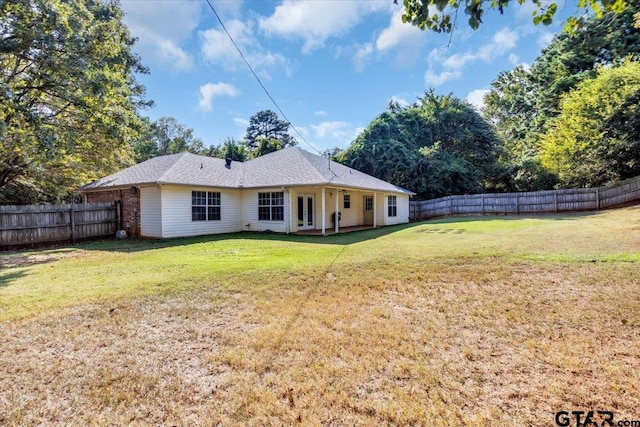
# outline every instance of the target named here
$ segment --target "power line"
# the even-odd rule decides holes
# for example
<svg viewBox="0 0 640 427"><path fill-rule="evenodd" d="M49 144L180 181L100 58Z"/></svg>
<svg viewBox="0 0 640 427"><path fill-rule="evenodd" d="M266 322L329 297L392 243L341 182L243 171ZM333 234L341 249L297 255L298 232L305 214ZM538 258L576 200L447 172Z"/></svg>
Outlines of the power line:
<svg viewBox="0 0 640 427"><path fill-rule="evenodd" d="M219 23L238 52L244 62L267 96L272 102L282 116L300 138L304 142L316 152L320 155L323 154L307 141L287 117L275 100L271 95L242 52L225 26L216 10L213 6L210 0L206 0L208 5L215 15Z"/></svg>

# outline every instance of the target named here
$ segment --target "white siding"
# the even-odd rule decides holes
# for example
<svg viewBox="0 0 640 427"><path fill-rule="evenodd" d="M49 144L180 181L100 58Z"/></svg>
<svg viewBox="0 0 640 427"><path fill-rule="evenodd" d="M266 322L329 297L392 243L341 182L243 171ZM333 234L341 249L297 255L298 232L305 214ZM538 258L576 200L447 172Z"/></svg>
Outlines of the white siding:
<svg viewBox="0 0 640 427"><path fill-rule="evenodd" d="M177 237L237 232L242 230L242 191L233 189L204 188L200 187L162 186L162 211L163 229L162 238ZM221 221L192 221L192 191L215 191L221 193Z"/></svg>
<svg viewBox="0 0 640 427"><path fill-rule="evenodd" d="M388 217L388 197L391 194L385 194L384 199L384 212L385 220L384 224L389 225L405 223L409 223L409 196L404 194L396 194L397 198L396 202L397 206L397 216L393 217Z"/></svg>
<svg viewBox="0 0 640 427"><path fill-rule="evenodd" d="M325 225L327 230L333 230L335 226L332 220L332 216L335 211L336 197L338 197L339 201L338 208L339 206L339 211L343 212L343 207L340 192L336 192L336 188L327 188L325 198L325 221L326 221ZM316 229L321 229L321 217L320 221ZM345 226L341 220L339 226ZM319 213L321 214L321 205ZM338 196L335 195L338 193Z"/></svg>
<svg viewBox="0 0 640 427"><path fill-rule="evenodd" d="M142 237L154 237L158 238L162 237L161 197L161 190L157 187L140 187L140 194L140 233Z"/></svg>
<svg viewBox="0 0 640 427"><path fill-rule="evenodd" d="M243 190L242 205L242 231L261 231L270 230L275 232L286 233L291 231L289 225L291 211L290 206L291 195L289 189L283 190L279 188L251 189ZM258 206L258 193L265 192L280 192L284 190L284 221L259 221Z"/></svg>
<svg viewBox="0 0 640 427"><path fill-rule="evenodd" d="M346 192L340 192L340 206L339 210L341 213L340 227L348 227L362 224L362 213L360 212L362 209L362 195L353 191L348 191ZM344 208L344 198L345 194L350 196L350 208Z"/></svg>

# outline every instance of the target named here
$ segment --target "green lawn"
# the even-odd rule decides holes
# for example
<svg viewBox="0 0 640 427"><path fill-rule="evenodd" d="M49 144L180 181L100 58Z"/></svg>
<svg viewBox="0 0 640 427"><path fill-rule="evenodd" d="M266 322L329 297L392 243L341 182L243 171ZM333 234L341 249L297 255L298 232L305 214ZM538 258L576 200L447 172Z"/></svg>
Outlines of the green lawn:
<svg viewBox="0 0 640 427"><path fill-rule="evenodd" d="M640 419L640 335L640 206L596 213L522 217L449 218L327 237L291 236L252 233L160 241L106 241L48 250L0 253L0 373L0 425L77 424L280 425L284 424L415 425L552 425L557 410L613 410L617 419Z"/></svg>

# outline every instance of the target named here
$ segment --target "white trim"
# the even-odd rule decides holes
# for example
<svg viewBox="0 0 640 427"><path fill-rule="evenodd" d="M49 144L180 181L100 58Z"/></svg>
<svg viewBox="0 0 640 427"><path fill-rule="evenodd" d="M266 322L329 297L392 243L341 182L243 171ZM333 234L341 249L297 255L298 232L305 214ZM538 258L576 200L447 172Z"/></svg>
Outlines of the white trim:
<svg viewBox="0 0 640 427"><path fill-rule="evenodd" d="M334 222L334 232L337 234L339 231L339 208L340 196L340 192L338 188L337 187L335 191L336 193L335 201Z"/></svg>
<svg viewBox="0 0 640 427"><path fill-rule="evenodd" d="M373 197L373 228L377 228L377 194L374 190Z"/></svg>
<svg viewBox="0 0 640 427"><path fill-rule="evenodd" d="M326 235L326 194L326 190L324 186L321 189L321 214L322 212L321 226L322 236Z"/></svg>

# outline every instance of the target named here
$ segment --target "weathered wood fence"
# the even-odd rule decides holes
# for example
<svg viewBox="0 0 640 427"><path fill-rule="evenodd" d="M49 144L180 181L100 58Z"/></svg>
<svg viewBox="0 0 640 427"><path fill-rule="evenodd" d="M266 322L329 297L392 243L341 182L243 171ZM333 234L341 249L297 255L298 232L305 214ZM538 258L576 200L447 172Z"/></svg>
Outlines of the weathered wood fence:
<svg viewBox="0 0 640 427"><path fill-rule="evenodd" d="M410 201L409 215L411 220L427 219L440 216L459 215L523 214L548 213L597 210L627 203L640 199L640 177L636 177L611 186L583 189L570 189L512 193L494 193L467 195L458 195L423 201Z"/></svg>
<svg viewBox="0 0 640 427"><path fill-rule="evenodd" d="M112 236L116 233L119 223L119 210L116 203L109 202L107 203L69 204L55 205L34 205L18 206L12 205L0 206L0 248L9 250L12 246L64 241L74 242L77 240L103 236Z"/></svg>

